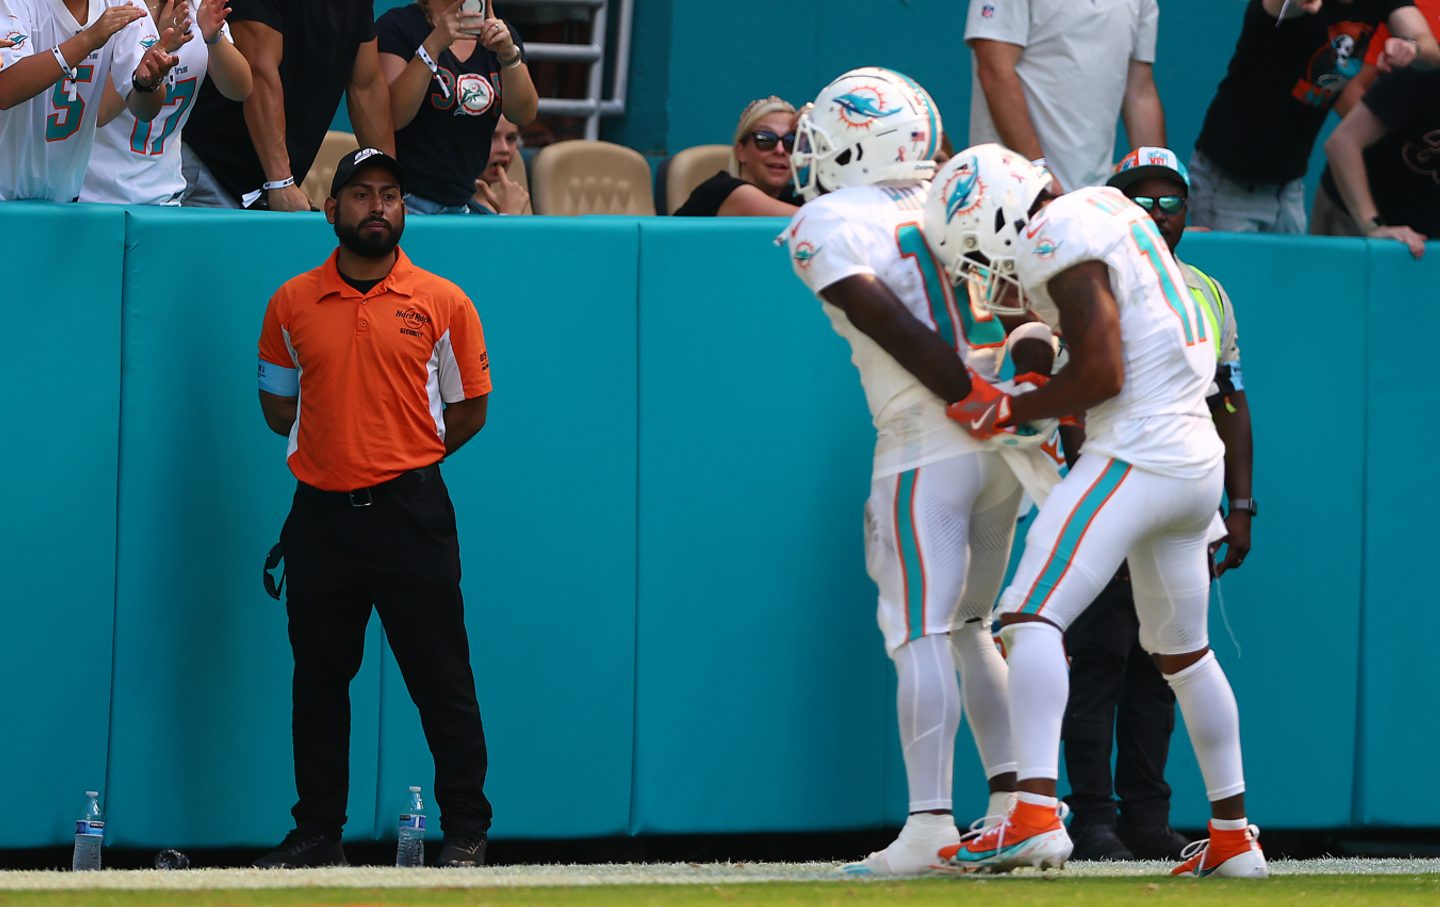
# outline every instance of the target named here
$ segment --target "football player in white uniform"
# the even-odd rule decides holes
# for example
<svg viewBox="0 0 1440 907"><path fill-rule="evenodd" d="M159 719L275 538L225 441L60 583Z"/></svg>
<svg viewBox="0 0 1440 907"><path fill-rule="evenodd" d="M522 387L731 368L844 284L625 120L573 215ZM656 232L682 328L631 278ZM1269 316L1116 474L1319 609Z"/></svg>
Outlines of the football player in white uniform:
<svg viewBox="0 0 1440 907"><path fill-rule="evenodd" d="M879 588L878 620L898 675L898 718L909 787L909 818L895 843L844 868L850 874L900 876L925 874L935 865L939 848L958 842L951 797L955 737L961 717L961 693L990 786L992 811L1010 794L1014 781L1003 661L993 642L989 617L1006 568L1022 488L1005 457L1038 459L1055 479L1054 465L1035 443L1042 435L1004 434L1013 447L973 439L945 417L945 406L971 392L967 366L995 381L1008 347L1002 322L967 298L957 298L930 254L922 228L922 210L941 134L941 119L928 94L909 78L887 69L864 68L844 73L800 113L792 161L797 189L807 200L784 234L796 274L820 299L834 329L850 343L878 435L865 523L867 568ZM1023 329L1044 359L1053 356L1053 333L1042 324Z"/></svg>
<svg viewBox="0 0 1440 907"><path fill-rule="evenodd" d="M165 81L178 59L163 48L177 41L171 28L159 35L147 11L124 0L0 0L0 33L13 45L0 50L0 200L37 199L71 202L79 195L93 144L102 87L109 82L112 68L121 75L116 80L128 107L141 122L153 119L168 99Z"/></svg>
<svg viewBox="0 0 1440 907"><path fill-rule="evenodd" d="M1231 687L1208 645L1208 543L1225 533L1218 514L1223 476L1223 448L1205 402L1215 371L1214 334L1150 216L1114 188L1088 188L1054 197L1048 173L999 145L981 145L959 153L936 175L925 228L948 273L1000 308L1007 294L1059 326L1071 358L1046 385L1029 394L1011 395L972 373L973 390L948 411L974 438L987 438L1015 422L1085 413L1086 438L1078 461L1040 509L1012 584L1001 597L1002 631L1008 655L1010 713L1018 770L1017 803L1004 821L976 832L946 853L951 866L967 871L1063 865L1072 849L1056 801L1059 736L1069 685L1062 634L1124 562L1130 567L1142 641L1176 693L1212 803L1210 837L1176 874L1265 877L1266 864L1245 813L1238 712Z"/></svg>
<svg viewBox="0 0 1440 907"><path fill-rule="evenodd" d="M253 84L249 64L233 44L225 20L230 11L225 0L199 0L192 25L178 14L176 0L145 0L157 24L188 28L181 34L199 38L174 49L178 62L171 74L165 110L151 122L140 122L124 105L113 84L106 85L99 118L100 126L79 201L121 204L177 205L186 185L182 172L180 148L182 132L207 73L223 96L240 103L248 97Z"/></svg>

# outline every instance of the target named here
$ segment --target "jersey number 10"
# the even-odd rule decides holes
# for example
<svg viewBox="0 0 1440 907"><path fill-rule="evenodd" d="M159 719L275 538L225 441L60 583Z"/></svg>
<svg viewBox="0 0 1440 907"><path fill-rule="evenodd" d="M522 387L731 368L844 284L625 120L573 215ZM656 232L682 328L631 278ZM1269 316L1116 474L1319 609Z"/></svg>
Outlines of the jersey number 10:
<svg viewBox="0 0 1440 907"><path fill-rule="evenodd" d="M972 348L996 346L1005 343L1004 326L988 310L981 315L975 312L967 293L966 304L961 305L955 300L953 291L949 291L918 224L904 224L897 229L897 243L902 257L914 259L921 275L932 320L938 332L952 348L959 349L958 341L962 340ZM961 338L956 337L953 311L959 311Z"/></svg>

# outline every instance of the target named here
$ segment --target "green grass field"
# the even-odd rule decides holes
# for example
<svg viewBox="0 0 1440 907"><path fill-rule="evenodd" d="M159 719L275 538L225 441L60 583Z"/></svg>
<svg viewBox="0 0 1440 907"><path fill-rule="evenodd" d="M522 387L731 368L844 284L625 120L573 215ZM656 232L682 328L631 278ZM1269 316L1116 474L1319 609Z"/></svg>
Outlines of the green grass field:
<svg viewBox="0 0 1440 907"><path fill-rule="evenodd" d="M1278 877L1264 882L1127 878L932 879L903 882L790 882L718 885L628 885L490 889L402 888L304 888L300 889L173 891L0 891L0 907L58 907L63 904L90 907L344 907L475 907L481 905L500 907L599 907L679 905L686 907L742 905L846 905L899 905L910 906L995 903L1063 907L1086 905L1184 904L1249 905L1303 904L1307 907L1378 905L1440 905L1440 875L1336 876Z"/></svg>

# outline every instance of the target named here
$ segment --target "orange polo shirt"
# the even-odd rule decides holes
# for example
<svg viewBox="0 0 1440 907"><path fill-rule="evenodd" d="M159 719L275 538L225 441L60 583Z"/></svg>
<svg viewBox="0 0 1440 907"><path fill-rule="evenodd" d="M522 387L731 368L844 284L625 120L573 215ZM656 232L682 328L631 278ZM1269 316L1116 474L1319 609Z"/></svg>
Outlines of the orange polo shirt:
<svg viewBox="0 0 1440 907"><path fill-rule="evenodd" d="M286 461L298 480L323 490L346 491L377 485L410 470L436 463L445 456L443 405L488 394L492 387L482 328L476 309L458 285L414 266L401 250L388 276L363 295L340 277L335 253L321 266L287 281L271 299L264 316L259 344L259 389L282 396L299 398L298 417L290 433Z"/></svg>

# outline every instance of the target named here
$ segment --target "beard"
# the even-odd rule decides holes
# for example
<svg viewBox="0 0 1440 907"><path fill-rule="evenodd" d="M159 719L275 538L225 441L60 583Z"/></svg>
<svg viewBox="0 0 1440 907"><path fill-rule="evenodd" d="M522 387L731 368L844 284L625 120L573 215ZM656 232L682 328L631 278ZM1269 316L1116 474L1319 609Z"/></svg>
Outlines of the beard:
<svg viewBox="0 0 1440 907"><path fill-rule="evenodd" d="M341 223L338 219L334 225L334 231L341 245L354 254L364 258L381 259L391 255L400 241L404 228L403 221L398 225L382 218L369 218L352 225ZM387 232L380 233L362 232L366 225L377 222L385 224L388 228Z"/></svg>

